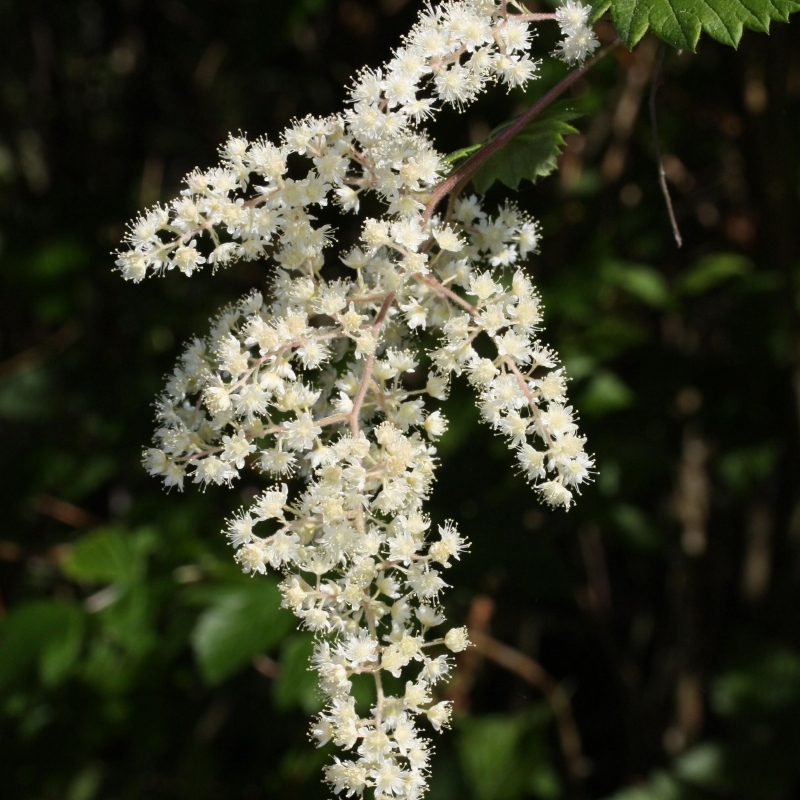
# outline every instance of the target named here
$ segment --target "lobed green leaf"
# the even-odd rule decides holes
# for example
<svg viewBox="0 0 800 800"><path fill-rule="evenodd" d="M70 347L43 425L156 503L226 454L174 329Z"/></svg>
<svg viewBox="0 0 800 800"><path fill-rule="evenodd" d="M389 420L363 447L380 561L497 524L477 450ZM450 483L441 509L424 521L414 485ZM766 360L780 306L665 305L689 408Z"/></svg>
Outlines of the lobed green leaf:
<svg viewBox="0 0 800 800"><path fill-rule="evenodd" d="M497 181L516 191L522 179L533 183L557 169L557 159L565 144L564 136L578 131L569 123L581 114L561 103L554 103L537 117L510 141L486 160L472 177L473 186L478 193L483 194ZM493 131L491 138L502 130L504 126Z"/></svg>

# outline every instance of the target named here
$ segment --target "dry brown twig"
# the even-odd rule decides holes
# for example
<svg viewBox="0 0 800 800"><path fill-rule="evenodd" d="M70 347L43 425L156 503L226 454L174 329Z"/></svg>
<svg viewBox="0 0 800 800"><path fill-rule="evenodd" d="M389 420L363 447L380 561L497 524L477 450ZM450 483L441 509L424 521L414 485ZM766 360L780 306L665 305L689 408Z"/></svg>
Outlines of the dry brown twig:
<svg viewBox="0 0 800 800"><path fill-rule="evenodd" d="M506 669L540 691L552 711L569 781L573 789L573 796L580 796L580 787L586 772L580 733L574 718L569 697L563 686L535 659L492 637L488 631L495 608L494 600L485 595L478 595L473 599L467 618L470 640L473 646L459 656L459 669L448 694L458 708L468 707L468 693L474 682L481 659L486 659Z"/></svg>

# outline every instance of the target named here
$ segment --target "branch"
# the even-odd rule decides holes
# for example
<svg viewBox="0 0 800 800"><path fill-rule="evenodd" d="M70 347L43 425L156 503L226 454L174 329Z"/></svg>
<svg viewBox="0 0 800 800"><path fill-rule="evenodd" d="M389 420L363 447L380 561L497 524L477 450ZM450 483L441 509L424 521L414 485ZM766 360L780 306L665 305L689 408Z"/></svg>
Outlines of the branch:
<svg viewBox="0 0 800 800"><path fill-rule="evenodd" d="M597 55L577 70L572 71L526 111L506 127L502 131L434 188L422 217L423 226L428 221L441 200L463 181L469 178L496 152L511 140L537 116L551 104L590 69L621 43L618 38L600 50Z"/></svg>
<svg viewBox="0 0 800 800"><path fill-rule="evenodd" d="M353 407L350 413L350 425L353 436L357 435L359 430L358 417L371 379L374 362L374 354L370 354L367 358L365 364L364 371L359 389L353 403ZM373 330L377 330L382 325L397 292L393 291L387 294L372 326Z"/></svg>
<svg viewBox="0 0 800 800"><path fill-rule="evenodd" d="M658 166L660 188L665 200L674 237L678 248L682 247L683 241L677 222L667 182L660 148L656 109L656 97L658 81L665 53L666 47L663 41L660 45L652 80L649 102L651 121L653 132L654 147Z"/></svg>
<svg viewBox="0 0 800 800"><path fill-rule="evenodd" d="M505 668L541 691L553 713L560 743L570 781L577 786L582 780L585 772L580 733L575 722L568 695L563 688L536 660L482 632L471 629L469 636L479 654Z"/></svg>

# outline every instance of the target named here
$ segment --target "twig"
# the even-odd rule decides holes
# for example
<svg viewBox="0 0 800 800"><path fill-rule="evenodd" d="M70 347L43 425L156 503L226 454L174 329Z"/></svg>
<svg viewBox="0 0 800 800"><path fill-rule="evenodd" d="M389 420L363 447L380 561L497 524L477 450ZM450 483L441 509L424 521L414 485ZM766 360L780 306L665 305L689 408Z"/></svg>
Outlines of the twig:
<svg viewBox="0 0 800 800"><path fill-rule="evenodd" d="M253 666L264 678L273 679L279 675L280 666L275 660L263 654L257 654L252 661Z"/></svg>
<svg viewBox="0 0 800 800"><path fill-rule="evenodd" d="M599 528L595 524L590 524L579 530L579 541L587 578L587 592L589 605L599 617L605 618L611 609L611 594L607 563Z"/></svg>
<svg viewBox="0 0 800 800"><path fill-rule="evenodd" d="M46 494L42 494L34 498L34 505L37 512L77 529L90 528L100 524L102 520L74 504Z"/></svg>
<svg viewBox="0 0 800 800"><path fill-rule="evenodd" d="M656 96L659 77L667 46L662 42L660 44L653 75L649 100L649 104L655 152L658 165L660 187L665 200L674 237L678 248L682 247L683 241L676 219L673 206L666 179L666 175L663 165L659 139L656 109Z"/></svg>
<svg viewBox="0 0 800 800"><path fill-rule="evenodd" d="M363 376L356 396L353 402L353 407L349 415L352 435L357 436L359 429L358 418L370 381L374 364L374 354L370 354L366 359ZM376 331L380 328L396 295L396 291L392 291L386 296L377 316L372 325L372 329Z"/></svg>
<svg viewBox="0 0 800 800"><path fill-rule="evenodd" d="M484 162L513 138L544 110L597 63L620 44L621 40L617 39L599 51L597 55L580 68L572 71L515 120L435 187L432 192L422 218L423 224L427 222L443 198L449 194L466 179L471 178Z"/></svg>
<svg viewBox="0 0 800 800"><path fill-rule="evenodd" d="M536 660L480 631L470 630L470 638L479 654L510 671L541 691L552 711L568 775L572 784L578 787L584 776L584 763L580 733L575 722L568 695L560 684Z"/></svg>
<svg viewBox="0 0 800 800"><path fill-rule="evenodd" d="M0 362L0 377L4 378L25 369L37 366L53 354L62 352L70 347L73 343L79 339L83 332L79 325L73 322L68 323L41 342L22 352L18 353L4 361Z"/></svg>
<svg viewBox="0 0 800 800"><path fill-rule="evenodd" d="M604 179L610 183L619 179L623 171L627 153L634 128L648 83L652 80L654 65L659 43L655 38L647 37L634 49L632 62L625 74L624 84L615 108L611 124L612 130L612 140L602 161L601 170Z"/></svg>

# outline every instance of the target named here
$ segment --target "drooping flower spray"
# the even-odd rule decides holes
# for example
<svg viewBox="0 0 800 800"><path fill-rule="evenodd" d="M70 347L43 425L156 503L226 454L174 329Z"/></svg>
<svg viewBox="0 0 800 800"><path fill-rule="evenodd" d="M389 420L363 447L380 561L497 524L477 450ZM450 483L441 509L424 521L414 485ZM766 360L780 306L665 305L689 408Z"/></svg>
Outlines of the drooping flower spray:
<svg viewBox="0 0 800 800"><path fill-rule="evenodd" d="M145 466L168 486L231 484L245 468L271 475L272 485L227 522L225 532L245 573L281 572L283 602L317 638L313 661L327 705L311 727L314 740L343 748L325 773L335 793L415 800L425 792L431 751L426 726L438 731L449 723L449 703L435 700L436 687L452 670L451 655L469 646L465 628L438 633L445 621L439 602L448 567L468 546L452 522L434 526L424 510L437 466L436 443L448 426L439 404L446 400L451 379L462 374L474 389L482 418L507 440L524 474L549 505L568 507L594 468L566 397L566 377L554 352L539 342L542 304L522 265L539 244L538 224L511 202L490 213L475 195L451 196L444 210L438 203L457 183L423 126L443 104L463 108L490 85L523 86L536 77L538 64L529 54L534 23L555 18L565 36L557 51L569 63L580 62L599 45L587 23L589 8L570 0L554 14L533 14L506 0L453 0L428 6L386 66L359 74L345 111L332 117L294 121L278 143L232 136L222 148L219 166L190 173L179 198L134 220L116 262L124 278L135 281L176 268L187 275L246 259L272 261L269 292L250 294L213 320L209 335L189 343L159 400L154 446L145 452ZM334 203L345 216L357 215L367 193L380 203L382 214L363 217L359 245L334 256L353 272L347 280L326 277L326 253L334 254L336 231L315 218L315 207ZM363 672L375 678L375 702L365 717L356 708L350 679ZM425 388L409 390L403 376L420 368L427 373ZM384 673L401 679L401 693L384 691ZM426 353L417 333L433 331L438 344ZM300 478L303 489L292 496L289 478Z"/></svg>

